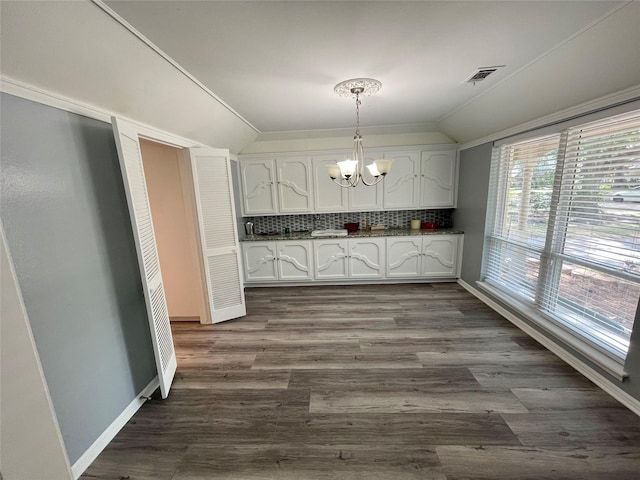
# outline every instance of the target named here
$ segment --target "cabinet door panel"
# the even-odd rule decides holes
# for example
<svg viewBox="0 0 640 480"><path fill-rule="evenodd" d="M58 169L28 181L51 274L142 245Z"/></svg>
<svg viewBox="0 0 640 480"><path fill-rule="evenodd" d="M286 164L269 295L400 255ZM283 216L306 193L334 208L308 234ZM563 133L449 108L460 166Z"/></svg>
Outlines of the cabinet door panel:
<svg viewBox="0 0 640 480"><path fill-rule="evenodd" d="M247 281L262 281L277 280L276 258L277 258L276 246L275 242L245 242L243 245L243 250L245 277Z"/></svg>
<svg viewBox="0 0 640 480"><path fill-rule="evenodd" d="M334 164L338 161L344 160L344 157L327 155L315 156L312 161L313 167L314 208L316 212L335 212L347 210L347 202L348 188L342 188L334 183L328 175L327 166Z"/></svg>
<svg viewBox="0 0 640 480"><path fill-rule="evenodd" d="M423 237L422 258L422 275L426 277L455 277L457 273L457 260L459 235L432 235Z"/></svg>
<svg viewBox="0 0 640 480"><path fill-rule="evenodd" d="M274 161L270 159L266 160L259 160L243 160L241 163L241 173L244 215L265 214L273 214L277 213L275 182L275 172Z"/></svg>
<svg viewBox="0 0 640 480"><path fill-rule="evenodd" d="M312 212L311 176L311 161L307 158L280 158L276 159L277 181L277 187L280 213L289 213Z"/></svg>
<svg viewBox="0 0 640 480"><path fill-rule="evenodd" d="M382 182L374 186L365 186L360 184L354 188L347 189L349 194L349 211L370 211L381 210L383 205L383 187Z"/></svg>
<svg viewBox="0 0 640 480"><path fill-rule="evenodd" d="M420 162L418 152L407 152L405 153L389 153L385 154L385 158L392 158L393 162L390 173L386 177L384 181L384 208L388 209L392 208L396 209L417 208L418 202L419 176Z"/></svg>
<svg viewBox="0 0 640 480"><path fill-rule="evenodd" d="M422 237L403 237L401 238L387 238L387 269L386 276L392 278L408 278L421 276L421 259Z"/></svg>
<svg viewBox="0 0 640 480"><path fill-rule="evenodd" d="M442 152L422 152L421 173L420 206L425 208L434 207L453 207L455 204L456 151L444 151Z"/></svg>
<svg viewBox="0 0 640 480"><path fill-rule="evenodd" d="M310 241L299 241L297 242L277 242L278 256L278 269L279 279L283 281L290 281L313 280L312 250Z"/></svg>
<svg viewBox="0 0 640 480"><path fill-rule="evenodd" d="M385 273L385 240L382 238L372 238L368 239L349 240L349 268L350 278L358 279L359 278L383 278Z"/></svg>
<svg viewBox="0 0 640 480"><path fill-rule="evenodd" d="M323 240L319 241L314 241L315 273L315 278L320 280L327 279L344 279L348 278L348 244L347 240Z"/></svg>

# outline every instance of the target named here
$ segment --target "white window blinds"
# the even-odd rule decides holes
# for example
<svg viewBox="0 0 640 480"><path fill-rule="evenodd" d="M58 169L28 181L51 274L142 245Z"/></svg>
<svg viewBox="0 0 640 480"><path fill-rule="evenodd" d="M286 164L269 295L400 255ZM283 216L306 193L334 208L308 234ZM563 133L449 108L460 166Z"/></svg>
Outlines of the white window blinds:
<svg viewBox="0 0 640 480"><path fill-rule="evenodd" d="M490 205L495 209L488 239L488 258L485 258L485 273L487 277L526 300L535 301L538 279L539 266L544 248L548 225L560 135L553 135L494 149L492 165Z"/></svg>
<svg viewBox="0 0 640 480"><path fill-rule="evenodd" d="M506 144L494 150L490 204L494 210L488 230L485 254L485 276L487 281L530 304L575 333L618 357L625 357L640 293L640 112L635 112L568 129L560 133L513 144Z"/></svg>

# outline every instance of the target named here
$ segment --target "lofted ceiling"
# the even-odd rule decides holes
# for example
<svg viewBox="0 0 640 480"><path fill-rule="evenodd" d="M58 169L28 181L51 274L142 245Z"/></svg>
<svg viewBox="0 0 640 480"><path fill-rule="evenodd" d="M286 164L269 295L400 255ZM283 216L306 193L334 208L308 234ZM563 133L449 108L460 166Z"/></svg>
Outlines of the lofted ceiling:
<svg viewBox="0 0 640 480"><path fill-rule="evenodd" d="M377 95L364 99L361 120L364 125L391 125L436 122L482 94L572 36L595 23L620 3L608 1L519 1L511 2L353 1L282 2L212 1L106 1L110 7L262 132L327 129L353 126L355 113L353 102L333 94L333 86L343 80L355 77L372 77L382 81L384 87ZM463 83L477 67L507 65L483 82L473 85Z"/></svg>
<svg viewBox="0 0 640 480"><path fill-rule="evenodd" d="M363 100L361 123L381 133L441 131L459 143L468 142L578 104L640 85L640 2L614 1L159 1L1 1L1 77L66 97L211 145L238 151L256 139L311 138L355 125L354 101L337 96L332 89L340 81L355 77L373 77L384 84L380 92ZM479 67L507 65L476 86L463 82Z"/></svg>

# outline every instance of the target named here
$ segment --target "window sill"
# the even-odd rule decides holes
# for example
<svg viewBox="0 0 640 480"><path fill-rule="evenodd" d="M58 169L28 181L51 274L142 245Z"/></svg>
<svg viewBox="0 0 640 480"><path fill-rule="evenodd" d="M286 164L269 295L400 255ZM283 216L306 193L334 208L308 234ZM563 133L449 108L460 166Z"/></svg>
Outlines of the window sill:
<svg viewBox="0 0 640 480"><path fill-rule="evenodd" d="M547 318L536 310L496 288L486 282L477 282L478 287L485 292L498 299L514 309L523 317L539 326L553 337L564 343L583 355L597 366L613 377L620 381L624 381L628 376L624 369L624 365L623 360L605 353L588 342L581 339L576 335Z"/></svg>

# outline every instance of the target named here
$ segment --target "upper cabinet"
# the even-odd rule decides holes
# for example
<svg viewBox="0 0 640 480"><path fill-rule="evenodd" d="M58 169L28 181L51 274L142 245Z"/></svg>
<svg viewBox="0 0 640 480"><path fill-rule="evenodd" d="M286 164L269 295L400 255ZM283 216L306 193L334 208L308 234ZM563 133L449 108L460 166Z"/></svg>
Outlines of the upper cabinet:
<svg viewBox="0 0 640 480"><path fill-rule="evenodd" d="M249 159L243 160L240 164L243 205L243 215L251 215L301 213L307 213L313 211L312 181L311 162L309 158L289 157L285 158L271 158Z"/></svg>
<svg viewBox="0 0 640 480"><path fill-rule="evenodd" d="M311 162L309 158L276 158L278 204L280 213L305 213L313 210L312 185L312 177Z"/></svg>
<svg viewBox="0 0 640 480"><path fill-rule="evenodd" d="M384 154L384 158L388 158L393 160L391 170L384 180L384 209L399 209L416 208L418 204L420 163L420 152L416 151L414 152L388 152Z"/></svg>
<svg viewBox="0 0 640 480"><path fill-rule="evenodd" d="M420 152L386 152L383 157L393 159L393 167L384 182L384 209L451 208L456 206L457 150L453 149L442 150L424 150Z"/></svg>
<svg viewBox="0 0 640 480"><path fill-rule="evenodd" d="M354 188L347 188L348 196L348 207L349 211L370 211L381 210L383 207L383 186L386 180L373 186L365 186L360 184ZM368 155L365 159L365 165L369 165L376 159L382 157L375 157ZM373 182L374 179L365 168L363 174L365 178L368 182Z"/></svg>
<svg viewBox="0 0 640 480"><path fill-rule="evenodd" d="M456 206L457 151L449 150L451 151L422 151L421 156L420 197L419 207L438 207L446 208Z"/></svg>
<svg viewBox="0 0 640 480"><path fill-rule="evenodd" d="M314 197L315 212L369 211L380 210L383 206L383 196L382 183L369 187L360 184L355 187L342 188L328 176L327 165L333 165L338 161L344 160L345 153L333 155L318 155L313 157L313 169ZM368 158L364 161L367 165L372 162L374 158ZM373 182L373 178L367 179Z"/></svg>
<svg viewBox="0 0 640 480"><path fill-rule="evenodd" d="M329 177L327 167L329 165L333 165L338 161L344 160L344 154L340 155L315 155L312 160L313 168L314 202L315 208L315 212L338 212L347 211L348 205L348 188L343 188L333 182L333 180Z"/></svg>
<svg viewBox="0 0 640 480"><path fill-rule="evenodd" d="M401 149L389 148L372 148L365 151L367 165L377 158L393 159L392 169L384 181L374 186L367 186L360 184L355 187L343 188L333 182L327 173L327 167L350 156L350 152L345 151L313 153L308 157L289 154L240 156L243 216L307 213L364 212L384 209L391 210L441 208L452 208L456 206L457 192L457 149L455 145L405 147ZM365 169L366 180L373 180Z"/></svg>
<svg viewBox="0 0 640 480"><path fill-rule="evenodd" d="M275 161L272 159L250 159L240 163L243 206L243 213L246 215L261 214L274 214L278 213L276 203L275 174Z"/></svg>

